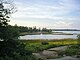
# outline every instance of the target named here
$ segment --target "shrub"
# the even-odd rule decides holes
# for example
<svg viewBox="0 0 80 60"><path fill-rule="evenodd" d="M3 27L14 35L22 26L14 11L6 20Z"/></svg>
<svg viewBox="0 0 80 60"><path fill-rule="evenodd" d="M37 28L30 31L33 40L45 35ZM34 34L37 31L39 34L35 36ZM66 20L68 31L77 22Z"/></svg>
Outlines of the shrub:
<svg viewBox="0 0 80 60"><path fill-rule="evenodd" d="M67 48L65 52L64 53L68 56L79 55L80 55L80 47L79 49L78 45L74 45L72 46Z"/></svg>
<svg viewBox="0 0 80 60"><path fill-rule="evenodd" d="M50 43L46 42L41 42L42 45L48 45Z"/></svg>

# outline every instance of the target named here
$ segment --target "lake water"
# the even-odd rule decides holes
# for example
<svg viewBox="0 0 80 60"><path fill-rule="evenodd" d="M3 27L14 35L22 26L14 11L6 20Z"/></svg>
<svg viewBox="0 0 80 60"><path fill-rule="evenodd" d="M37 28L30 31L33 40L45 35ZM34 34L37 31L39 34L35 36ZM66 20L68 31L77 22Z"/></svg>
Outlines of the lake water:
<svg viewBox="0 0 80 60"><path fill-rule="evenodd" d="M60 32L72 34L80 34L80 31L52 31L55 32Z"/></svg>
<svg viewBox="0 0 80 60"><path fill-rule="evenodd" d="M35 35L30 35L20 36L20 39L25 39L27 40L32 39L30 40L37 39L64 39L71 38L76 39L77 38L77 34L80 34L80 31L56 31L54 32L59 32L68 33L75 34L73 35L55 35L47 34Z"/></svg>

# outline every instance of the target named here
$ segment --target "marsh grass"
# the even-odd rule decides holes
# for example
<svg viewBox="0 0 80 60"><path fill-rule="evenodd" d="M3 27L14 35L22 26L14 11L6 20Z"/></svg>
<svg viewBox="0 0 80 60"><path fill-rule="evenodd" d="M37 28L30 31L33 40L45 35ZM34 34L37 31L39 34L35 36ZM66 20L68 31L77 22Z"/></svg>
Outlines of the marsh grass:
<svg viewBox="0 0 80 60"><path fill-rule="evenodd" d="M62 46L75 45L77 44L77 39L63 39L59 40L61 39L57 40L59 39L51 40L42 40L39 39L35 40L19 40L20 42L26 45L26 47L25 48L32 52L38 52L51 48ZM45 42L49 44L42 44L43 42L45 43Z"/></svg>
<svg viewBox="0 0 80 60"><path fill-rule="evenodd" d="M46 42L50 44L54 44L57 45L55 44L60 45L73 44L77 44L77 39L60 39L48 40L44 40L40 39L42 40L38 39L36 40L21 40L19 41L25 44L37 44L35 43L40 44L42 42Z"/></svg>

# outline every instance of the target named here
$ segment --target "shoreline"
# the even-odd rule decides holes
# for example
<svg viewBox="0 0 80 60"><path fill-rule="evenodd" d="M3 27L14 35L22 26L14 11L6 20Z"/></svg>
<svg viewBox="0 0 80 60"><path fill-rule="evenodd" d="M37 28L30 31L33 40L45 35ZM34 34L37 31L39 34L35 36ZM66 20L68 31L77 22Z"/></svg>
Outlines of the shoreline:
<svg viewBox="0 0 80 60"><path fill-rule="evenodd" d="M54 32L48 33L50 32L36 32L30 33L24 32L19 34L20 36L31 35L42 35L46 34L57 35L78 35L76 34L68 33L58 32Z"/></svg>
<svg viewBox="0 0 80 60"><path fill-rule="evenodd" d="M41 41L55 41L66 40L76 40L78 39L70 38L66 38L62 39L20 39L18 40L27 41L25 40L29 41L27 40L32 41L38 41L36 40Z"/></svg>

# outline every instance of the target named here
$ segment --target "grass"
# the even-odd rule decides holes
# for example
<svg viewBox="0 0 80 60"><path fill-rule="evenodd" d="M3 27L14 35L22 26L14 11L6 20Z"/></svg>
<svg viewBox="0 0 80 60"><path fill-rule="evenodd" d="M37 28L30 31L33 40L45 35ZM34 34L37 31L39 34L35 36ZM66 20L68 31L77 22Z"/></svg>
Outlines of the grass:
<svg viewBox="0 0 80 60"><path fill-rule="evenodd" d="M48 42L49 44L62 45L75 44L77 44L77 39L60 39L48 40L42 40L38 39L36 40L20 40L22 43L27 44L37 44L35 43L39 44L43 42Z"/></svg>
<svg viewBox="0 0 80 60"><path fill-rule="evenodd" d="M25 49L26 49L33 53L40 52L44 50L46 50L52 48L63 46L68 46L68 47L65 51L59 52L58 53L58 57L56 57L54 58L63 57L63 55L70 56L75 56L80 58L80 45L77 45L78 43L77 44L78 40L76 39L61 39L57 40L59 39L51 40L40 40L36 39L38 40L19 40L20 42L26 45Z"/></svg>
<svg viewBox="0 0 80 60"><path fill-rule="evenodd" d="M77 43L77 39L62 39L60 40L19 40L20 42L26 45L26 47L25 48L32 52L39 52L47 49L56 47L60 46L69 45L76 45ZM42 44L43 42L45 43L49 43L47 44Z"/></svg>

